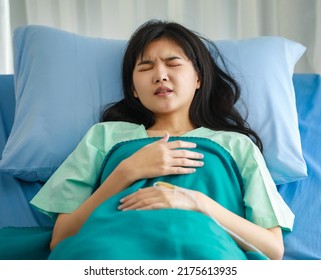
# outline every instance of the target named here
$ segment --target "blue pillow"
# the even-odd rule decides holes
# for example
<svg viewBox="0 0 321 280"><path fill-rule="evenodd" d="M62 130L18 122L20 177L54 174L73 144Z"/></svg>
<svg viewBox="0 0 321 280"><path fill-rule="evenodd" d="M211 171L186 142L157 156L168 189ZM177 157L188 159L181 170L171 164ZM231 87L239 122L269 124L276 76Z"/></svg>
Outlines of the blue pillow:
<svg viewBox="0 0 321 280"><path fill-rule="evenodd" d="M121 63L126 41L85 37L48 27L40 26L27 26L15 29L14 36L16 107L15 121L0 162L0 170L27 181L46 181L75 147L90 127L98 121L101 107L122 98L121 74ZM264 145L264 155L273 178L277 184L297 180L306 176L306 166L302 154L292 78L293 68L305 49L301 44L278 37L263 37L236 41L220 41L216 42L220 50L228 61L228 68L240 83L244 94L243 99L247 105L249 114L249 122L262 138Z"/></svg>
<svg viewBox="0 0 321 280"><path fill-rule="evenodd" d="M305 47L298 43L281 37L257 37L259 38L241 40L219 41L216 44L224 56L228 71L236 78L241 86L242 92L242 96L239 106L241 112L251 126L259 135L263 143L263 153L270 172L276 184L280 184L298 180L307 176L307 168L302 152L294 87L292 79L295 64L305 51ZM243 102L249 110L244 110Z"/></svg>

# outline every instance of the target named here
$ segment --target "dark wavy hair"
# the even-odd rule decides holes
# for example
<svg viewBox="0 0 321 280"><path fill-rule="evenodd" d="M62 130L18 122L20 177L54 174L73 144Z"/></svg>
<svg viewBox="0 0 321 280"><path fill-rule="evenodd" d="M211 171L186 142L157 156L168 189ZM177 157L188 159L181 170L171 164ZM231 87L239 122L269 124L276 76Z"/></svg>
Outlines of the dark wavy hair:
<svg viewBox="0 0 321 280"><path fill-rule="evenodd" d="M240 88L238 84L227 71L223 71L215 61L219 59L224 64L224 60L213 42L192 31L177 23L157 20L151 20L139 27L133 34L128 43L123 59L122 74L124 99L112 105L105 108L101 115L101 121L125 121L144 125L147 129L153 125L155 121L153 112L144 107L139 100L134 97L133 92L133 73L137 59L143 54L144 50L149 43L160 38L166 38L172 40L178 44L183 50L192 63L201 80L201 85L194 97L190 107L189 116L192 123L197 127L202 126L213 130L234 131L244 134L251 138L261 151L263 150L262 142L257 134L251 128L235 107L236 103L240 97ZM210 49L215 55L215 60L211 54Z"/></svg>

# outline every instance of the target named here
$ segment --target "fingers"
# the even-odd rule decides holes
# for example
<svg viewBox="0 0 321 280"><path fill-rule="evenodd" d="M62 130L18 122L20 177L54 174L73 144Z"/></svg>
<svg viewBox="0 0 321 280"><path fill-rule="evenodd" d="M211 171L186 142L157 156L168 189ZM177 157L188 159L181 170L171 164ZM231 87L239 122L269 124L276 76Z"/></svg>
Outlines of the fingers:
<svg viewBox="0 0 321 280"><path fill-rule="evenodd" d="M176 150L172 150L171 155L176 158L182 158L182 157L186 158L203 159L204 155L202 153L196 152L189 150L178 150L174 149Z"/></svg>
<svg viewBox="0 0 321 280"><path fill-rule="evenodd" d="M196 148L196 143L195 143L181 140L178 140L174 141L168 142L167 146L169 149L188 148Z"/></svg>
<svg viewBox="0 0 321 280"><path fill-rule="evenodd" d="M148 187L148 188L141 189L125 197L120 200L121 205L118 208L118 210L133 210L152 209L159 208L163 205L164 208L166 204L165 202L161 203L162 199L161 200L157 194L154 194L158 191L156 188L152 187Z"/></svg>
<svg viewBox="0 0 321 280"><path fill-rule="evenodd" d="M166 131L164 136L159 140L158 140L159 142L168 143L168 147L169 149L186 148L195 148L196 146L196 144L192 142L185 141L179 140L168 142L168 141L170 137L169 133Z"/></svg>
<svg viewBox="0 0 321 280"><path fill-rule="evenodd" d="M195 161L195 158L199 160L204 158L204 155L200 153L188 150L185 150L185 148L195 148L196 144L192 142L183 141L179 140L170 142L168 142L169 138L169 135L167 131L163 138L160 139L161 142L166 143L167 147L170 151L170 154L173 159L172 165L174 166L189 167L196 167L203 166L203 162L201 161Z"/></svg>
<svg viewBox="0 0 321 280"><path fill-rule="evenodd" d="M188 150L171 150L170 153L170 157L171 159L170 164L176 174L188 174L192 173L196 171L195 167L196 168L202 167L205 163L201 160L204 158L204 155L200 153Z"/></svg>
<svg viewBox="0 0 321 280"><path fill-rule="evenodd" d="M141 189L125 197L120 200L120 204L118 210L124 211L129 210L141 210L167 208L171 208L186 209L190 210L199 211L197 200L194 191L189 190L166 183L162 182L157 182L153 187L149 187Z"/></svg>
<svg viewBox="0 0 321 280"><path fill-rule="evenodd" d="M168 132L166 130L164 137L163 135L163 139L162 137L159 141L164 142L168 142L170 136Z"/></svg>
<svg viewBox="0 0 321 280"><path fill-rule="evenodd" d="M179 174L190 174L195 172L196 170L204 165L202 160L204 155L192 149L196 147L196 144L192 142L179 140L169 142L169 135L167 131L162 138L143 147L131 156L128 159L129 165L134 167L131 171L135 180L146 178L151 178L161 176Z"/></svg>

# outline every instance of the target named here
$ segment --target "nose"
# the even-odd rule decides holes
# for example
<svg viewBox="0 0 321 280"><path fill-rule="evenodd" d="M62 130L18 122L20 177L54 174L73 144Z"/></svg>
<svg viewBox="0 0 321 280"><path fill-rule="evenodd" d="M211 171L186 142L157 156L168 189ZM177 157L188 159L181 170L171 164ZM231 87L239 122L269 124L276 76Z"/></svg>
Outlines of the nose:
<svg viewBox="0 0 321 280"><path fill-rule="evenodd" d="M163 65L156 65L154 69L155 73L154 71L153 83L155 84L160 83L166 81L168 81L168 74L165 66Z"/></svg>

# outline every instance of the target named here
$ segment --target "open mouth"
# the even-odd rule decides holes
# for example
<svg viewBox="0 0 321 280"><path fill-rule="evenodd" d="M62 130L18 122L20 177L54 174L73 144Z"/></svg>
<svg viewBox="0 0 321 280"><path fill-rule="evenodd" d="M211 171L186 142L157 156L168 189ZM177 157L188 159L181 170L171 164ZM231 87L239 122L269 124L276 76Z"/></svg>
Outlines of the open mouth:
<svg viewBox="0 0 321 280"><path fill-rule="evenodd" d="M154 93L154 95L163 96L171 94L174 91L170 89L170 88L162 86L163 87L158 87Z"/></svg>

